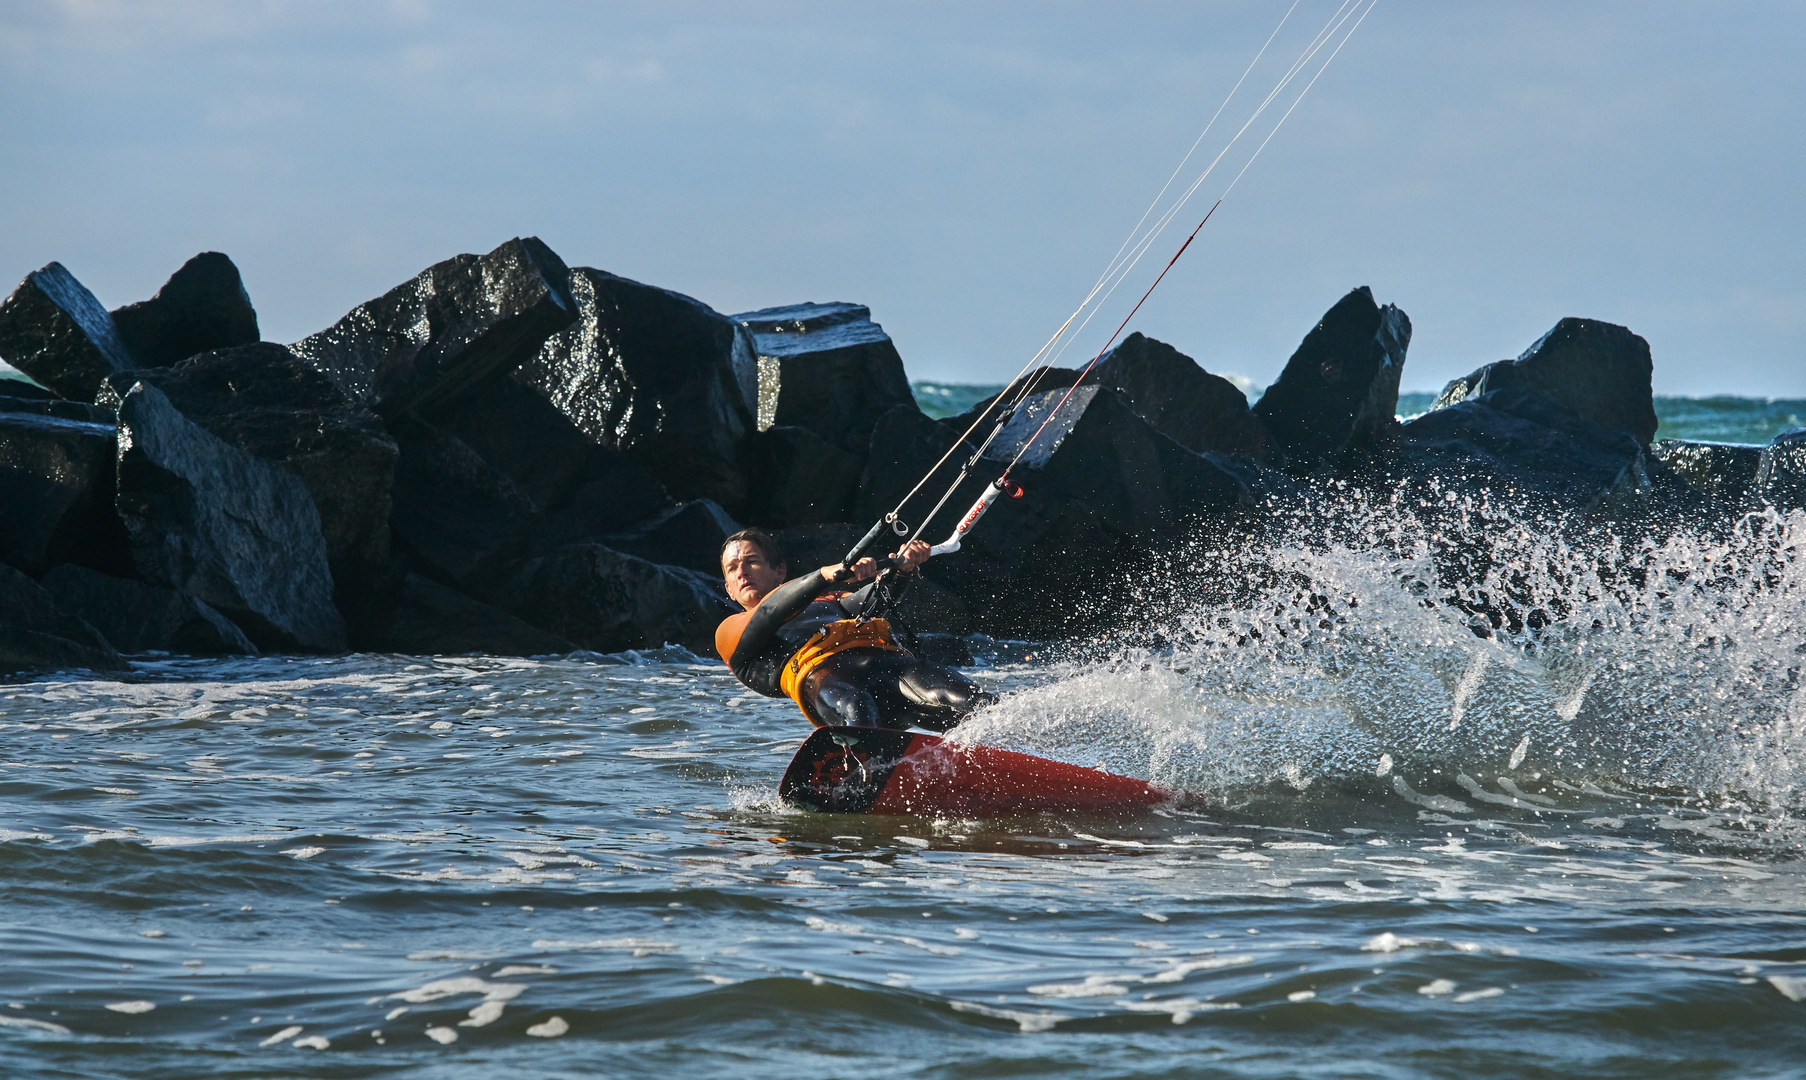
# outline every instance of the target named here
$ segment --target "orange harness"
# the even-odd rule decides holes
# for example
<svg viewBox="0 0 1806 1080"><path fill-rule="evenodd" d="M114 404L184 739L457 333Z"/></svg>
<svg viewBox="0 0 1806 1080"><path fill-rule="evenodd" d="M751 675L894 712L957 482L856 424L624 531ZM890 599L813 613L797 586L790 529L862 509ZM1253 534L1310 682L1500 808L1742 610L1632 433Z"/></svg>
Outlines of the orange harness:
<svg viewBox="0 0 1806 1080"><path fill-rule="evenodd" d="M812 724L820 726L802 701L802 686L808 675L822 663L835 654L855 648L874 648L900 652L905 651L892 640L889 622L881 618L873 618L862 623L850 618L828 623L807 640L784 665L779 678L781 691L795 702ZM732 616L721 624L716 631L717 652L725 662L732 656L745 625L752 615L748 612Z"/></svg>

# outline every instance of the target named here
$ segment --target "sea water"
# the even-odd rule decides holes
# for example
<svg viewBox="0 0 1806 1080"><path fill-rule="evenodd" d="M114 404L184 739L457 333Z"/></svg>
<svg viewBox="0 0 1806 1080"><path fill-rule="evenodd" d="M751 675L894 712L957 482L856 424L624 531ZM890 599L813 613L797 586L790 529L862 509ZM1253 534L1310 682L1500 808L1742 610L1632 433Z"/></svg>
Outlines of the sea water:
<svg viewBox="0 0 1806 1080"><path fill-rule="evenodd" d="M977 639L971 677L1003 697L954 736L1153 780L1177 796L1149 814L978 820L812 815L783 807L775 786L807 725L792 704L748 695L718 662L674 650L612 656L137 658L129 675L54 674L0 687L0 1075L11 1077L981 1076L1776 1077L1806 1074L1806 515L1756 515L1732 529L1661 539L1576 534L1459 499L1428 510L1350 491L1277 548L1206 537L1135 572L1142 604L1115 628L1061 648ZM1437 578L1454 540L1484 544L1488 564L1465 583Z"/></svg>

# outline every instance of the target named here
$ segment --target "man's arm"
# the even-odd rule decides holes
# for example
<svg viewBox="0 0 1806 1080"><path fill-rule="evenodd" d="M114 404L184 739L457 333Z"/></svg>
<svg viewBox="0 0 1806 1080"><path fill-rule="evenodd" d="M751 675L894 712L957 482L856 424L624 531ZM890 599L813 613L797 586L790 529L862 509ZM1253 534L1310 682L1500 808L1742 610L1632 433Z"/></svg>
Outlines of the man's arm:
<svg viewBox="0 0 1806 1080"><path fill-rule="evenodd" d="M777 632L783 625L802 611L834 583L818 570L780 586L765 597L746 624L728 664L738 677L742 675L741 668L763 652L775 640Z"/></svg>

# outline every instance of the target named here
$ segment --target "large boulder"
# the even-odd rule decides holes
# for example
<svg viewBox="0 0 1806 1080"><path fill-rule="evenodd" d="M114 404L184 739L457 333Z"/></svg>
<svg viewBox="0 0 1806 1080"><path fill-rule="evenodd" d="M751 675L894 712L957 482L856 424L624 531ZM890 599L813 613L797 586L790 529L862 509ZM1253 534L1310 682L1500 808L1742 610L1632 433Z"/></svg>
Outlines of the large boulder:
<svg viewBox="0 0 1806 1080"><path fill-rule="evenodd" d="M531 543L540 552L627 529L670 508L673 502L663 484L646 469L617 450L598 444L535 390L507 374L496 373L466 397L431 415L430 421L439 430L458 439L509 480L532 504L536 515Z"/></svg>
<svg viewBox="0 0 1806 1080"><path fill-rule="evenodd" d="M657 564L596 544L576 544L545 555L521 561L498 578L486 597L497 606L533 624L596 652L613 652L678 644L703 657L712 653L714 629L737 608L727 601L720 576Z"/></svg>
<svg viewBox="0 0 1806 1080"><path fill-rule="evenodd" d="M1741 504L1754 482L1764 458L1764 448L1760 446L1712 442L1663 439L1652 443L1650 457L1663 463L1697 489L1730 505Z"/></svg>
<svg viewBox="0 0 1806 1080"><path fill-rule="evenodd" d="M542 394L595 442L618 451L648 469L678 498L710 498L737 516L747 513L750 490L741 444L754 424L735 370L752 363L751 341L745 330L696 299L582 266L570 272L578 317L574 324L551 338L520 370L519 378Z"/></svg>
<svg viewBox="0 0 1806 1080"><path fill-rule="evenodd" d="M102 424L110 427L116 422L116 415L113 407L46 396L13 397L0 394L0 413L14 413L53 417L62 419ZM11 390L0 383L0 388Z"/></svg>
<svg viewBox="0 0 1806 1080"><path fill-rule="evenodd" d="M128 532L136 569L143 580L193 595L224 613L263 649L335 651L344 647L344 626L332 602L333 585L317 510L304 484L291 474L240 450L188 421L153 384L139 383L120 400L116 506Z"/></svg>
<svg viewBox="0 0 1806 1080"><path fill-rule="evenodd" d="M601 542L616 550L664 565L682 567L719 577L721 549L727 537L739 531L740 525L719 506L709 500L701 498L664 511L626 531L600 537Z"/></svg>
<svg viewBox="0 0 1806 1080"><path fill-rule="evenodd" d="M1752 483L1752 493L1763 502L1783 510L1806 509L1806 429L1794 429L1778 436L1763 450L1758 470Z"/></svg>
<svg viewBox="0 0 1806 1080"><path fill-rule="evenodd" d="M1043 637L1119 622L1136 585L1130 575L1152 553L1177 546L1200 519L1220 520L1251 505L1251 490L1217 456L1194 453L1152 428L1114 389L1081 385L1045 429L1039 428L1066 391L1053 390L1031 396L988 451L988 459L959 489L922 538L932 543L943 540L984 487L1019 450L1023 455L1011 477L1024 489L1021 498L1001 497L967 537L960 553L930 563L933 578L953 590L969 608L975 628L994 636Z"/></svg>
<svg viewBox="0 0 1806 1080"><path fill-rule="evenodd" d="M116 650L85 621L61 608L41 586L19 570L0 563L0 673L77 668L112 671L129 669Z"/></svg>
<svg viewBox="0 0 1806 1080"><path fill-rule="evenodd" d="M53 262L29 275L0 306L0 358L65 399L91 400L101 379L108 374L133 370L140 365L120 335L112 317L100 302L59 263Z"/></svg>
<svg viewBox="0 0 1806 1080"><path fill-rule="evenodd" d="M392 426L401 450L395 477L391 526L394 542L420 569L446 582L461 583L492 561L521 553L534 513L533 501L509 478L461 440L421 420L400 417Z"/></svg>
<svg viewBox="0 0 1806 1080"><path fill-rule="evenodd" d="M405 573L379 618L353 620L353 646L359 650L421 655L483 653L494 655L526 656L569 653L577 648L567 641L450 588L413 573Z"/></svg>
<svg viewBox="0 0 1806 1080"><path fill-rule="evenodd" d="M894 509L944 456L947 460L903 509L903 521L913 523L933 505L976 449L958 437L971 423L953 419L939 422L929 419L916 406L893 408L881 416L871 431L870 442L851 515L854 521L874 522ZM988 471L996 471L997 466L986 466ZM957 442L959 448L949 455Z"/></svg>
<svg viewBox="0 0 1806 1080"><path fill-rule="evenodd" d="M1436 481L1447 487L1484 488L1500 497L1556 511L1599 509L1606 501L1649 491L1652 466L1641 445L1629 433L1607 429L1522 386L1511 386L1426 413L1403 425L1396 468L1414 482Z"/></svg>
<svg viewBox="0 0 1806 1080"><path fill-rule="evenodd" d="M190 259L169 278L153 297L112 311L112 316L120 336L141 366L151 367L168 366L200 353L258 342L260 335L256 315L235 264L221 252L203 252Z"/></svg>
<svg viewBox="0 0 1806 1080"><path fill-rule="evenodd" d="M864 465L864 455L851 452L804 426L780 425L757 432L749 439L748 461L754 464L750 520L767 527L846 520L856 497ZM915 404L895 407L921 415Z"/></svg>
<svg viewBox="0 0 1806 1080"><path fill-rule="evenodd" d="M1652 360L1648 342L1624 327L1595 320L1565 317L1517 359L1495 362L1447 385L1431 408L1440 408L1507 387L1520 386L1535 391L1561 407L1609 430L1626 432L1647 447L1658 429L1652 394Z"/></svg>
<svg viewBox="0 0 1806 1080"><path fill-rule="evenodd" d="M455 400L494 372L511 370L536 353L550 336L570 325L577 312L570 291L570 272L555 253L535 237L513 239L483 256L462 254L428 268L417 277L352 310L331 327L297 342L292 348L302 358L331 377L352 400L389 417L408 411L429 411Z"/></svg>
<svg viewBox="0 0 1806 1080"><path fill-rule="evenodd" d="M148 369L104 380L97 401L114 407L138 380L158 387L184 416L212 434L262 460L278 464L299 478L315 502L330 563L379 562L389 555L391 495L399 448L374 413L353 403L329 378L295 356L287 347L271 343L256 343L196 355L171 368Z"/></svg>
<svg viewBox="0 0 1806 1080"><path fill-rule="evenodd" d="M857 454L864 452L877 417L896 406L916 407L901 359L892 341L863 305L836 302L799 304L744 313L731 317L750 332L757 360L757 419L760 430L778 426L804 427L842 449Z"/></svg>
<svg viewBox="0 0 1806 1080"><path fill-rule="evenodd" d="M1327 312L1292 355L1278 380L1266 390L1252 410L1284 451L1289 465L1303 471L1317 466L1342 464L1350 451L1385 445L1395 432L1399 382L1411 334L1411 324L1404 312L1393 305L1377 306L1368 286L1353 289Z"/></svg>
<svg viewBox="0 0 1806 1080"><path fill-rule="evenodd" d="M99 630L114 647L125 653L167 652L194 655L254 654L259 651L236 625L204 602L183 593L101 573L82 566L67 564L54 568L41 579L40 585L63 607Z"/></svg>
<svg viewBox="0 0 1806 1080"><path fill-rule="evenodd" d="M1113 388L1156 429L1192 451L1243 454L1265 462L1275 462L1281 456L1265 426L1254 417L1244 392L1226 379L1205 371L1198 363L1171 346L1136 332L1131 334L1098 363L1086 381Z"/></svg>
<svg viewBox="0 0 1806 1080"><path fill-rule="evenodd" d="M0 561L37 576L56 564L70 561L122 571L130 564L124 533L113 507L116 446L114 424L38 412L0 411ZM22 402L29 406L91 408L76 402Z"/></svg>

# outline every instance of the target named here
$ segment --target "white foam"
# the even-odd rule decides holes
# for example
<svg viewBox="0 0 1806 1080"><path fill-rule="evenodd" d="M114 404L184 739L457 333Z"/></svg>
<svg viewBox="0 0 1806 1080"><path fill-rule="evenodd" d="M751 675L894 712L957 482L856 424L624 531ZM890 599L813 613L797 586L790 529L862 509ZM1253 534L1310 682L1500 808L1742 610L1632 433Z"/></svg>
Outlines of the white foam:
<svg viewBox="0 0 1806 1080"><path fill-rule="evenodd" d="M585 941L550 939L535 940L531 946L536 949L583 950L630 950L638 954L676 950L679 946L673 943L640 938L628 937L608 939L596 939Z"/></svg>
<svg viewBox="0 0 1806 1080"><path fill-rule="evenodd" d="M1452 981L1439 978L1426 985L1418 987L1417 993L1429 997L1436 997L1445 996L1453 992L1457 984Z"/></svg>
<svg viewBox="0 0 1806 1080"><path fill-rule="evenodd" d="M930 841L912 836L902 835L897 835L892 838L897 842L920 848L926 848L930 846Z"/></svg>
<svg viewBox="0 0 1806 1080"><path fill-rule="evenodd" d="M971 1013L1015 1022L1023 1033L1036 1033L1049 1031L1066 1017L1046 1011L1032 1013L1006 1009L1000 1009L972 1002L953 1000L948 1003L954 1011Z"/></svg>
<svg viewBox="0 0 1806 1080"><path fill-rule="evenodd" d="M471 993L481 993L487 1002L507 1002L528 989L527 984L511 983L495 983L473 976L460 976L429 982L418 988L388 995L388 998L419 1004Z"/></svg>
<svg viewBox="0 0 1806 1080"><path fill-rule="evenodd" d="M1117 997L1127 993L1127 986L1115 981L1115 977L1094 974L1087 976L1084 981L1075 983L1051 983L1032 985L1026 988L1028 993L1045 997L1068 998Z"/></svg>
<svg viewBox="0 0 1806 1080"><path fill-rule="evenodd" d="M1294 1003L1312 1000L1316 997L1316 993L1311 990L1301 990L1287 994L1287 1000Z"/></svg>
<svg viewBox="0 0 1806 1080"><path fill-rule="evenodd" d="M566 1034L569 1030L569 1025L562 1017L554 1015L541 1023L532 1025L525 1029L528 1036L540 1038L555 1038Z"/></svg>
<svg viewBox="0 0 1806 1080"><path fill-rule="evenodd" d="M818 917L812 916L805 919L805 926L820 931L832 933L855 935L864 933L863 929L855 924L834 922Z"/></svg>
<svg viewBox="0 0 1806 1080"><path fill-rule="evenodd" d="M326 848L318 846L306 846L283 850L278 853L300 860L310 859L325 852Z"/></svg>
<svg viewBox="0 0 1806 1080"><path fill-rule="evenodd" d="M299 1025L292 1025L284 1028L264 1039L258 1045L262 1047L274 1046L288 1041L301 1033L305 1029Z"/></svg>
<svg viewBox="0 0 1806 1080"><path fill-rule="evenodd" d="M304 1049L324 1050L330 1047L330 1040L324 1036L314 1035L296 1039L291 1045L295 1048Z"/></svg>
<svg viewBox="0 0 1806 1080"><path fill-rule="evenodd" d="M1192 998L1180 998L1149 1001L1120 1000L1114 1004L1128 1011L1147 1012L1164 1012L1170 1014L1172 1021L1175 1025L1184 1025L1198 1012L1240 1009L1240 1004L1232 1002L1222 1003L1202 1001Z"/></svg>
<svg viewBox="0 0 1806 1080"><path fill-rule="evenodd" d="M505 1008L505 1001L486 1000L468 1011L468 1019L459 1022L459 1027L481 1027L486 1026L501 1017Z"/></svg>
<svg viewBox="0 0 1806 1080"><path fill-rule="evenodd" d="M1400 937L1388 931L1375 936L1362 946L1362 951L1390 953L1409 948L1417 948L1429 944L1431 940Z"/></svg>
<svg viewBox="0 0 1806 1080"><path fill-rule="evenodd" d="M1806 977L1779 975L1771 975L1766 979L1775 989L1790 1000L1797 1002L1806 1001Z"/></svg>
<svg viewBox="0 0 1806 1080"><path fill-rule="evenodd" d="M0 1015L0 1027L5 1027L37 1030L60 1034L71 1034L70 1029L52 1022L12 1016Z"/></svg>
<svg viewBox="0 0 1806 1080"><path fill-rule="evenodd" d="M428 1038L442 1045L447 1045L458 1041L458 1034L456 1030L450 1027L442 1026L430 1026L424 1031Z"/></svg>
<svg viewBox="0 0 1806 1080"><path fill-rule="evenodd" d="M544 965L506 965L491 974L493 978L502 979L523 975L533 975L540 974L549 975L558 973L558 969Z"/></svg>
<svg viewBox="0 0 1806 1080"><path fill-rule="evenodd" d="M1500 987L1491 987L1480 990L1465 992L1455 996L1452 1000L1457 1004L1464 1004L1479 1000L1487 999L1501 996L1506 992Z"/></svg>
<svg viewBox="0 0 1806 1080"><path fill-rule="evenodd" d="M156 1008L155 1004L146 1000L131 1000L107 1004L103 1007L109 1010L125 1014L140 1014L152 1011Z"/></svg>
<svg viewBox="0 0 1806 1080"><path fill-rule="evenodd" d="M1249 964L1255 962L1255 957L1249 953L1224 956L1215 956L1197 960L1179 962L1170 967L1155 974L1141 978L1139 982L1151 984L1177 983L1193 972L1204 970L1212 970Z"/></svg>

